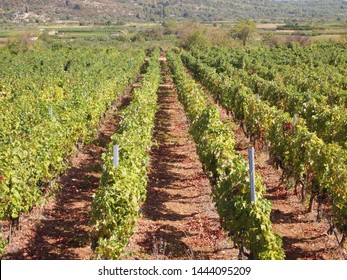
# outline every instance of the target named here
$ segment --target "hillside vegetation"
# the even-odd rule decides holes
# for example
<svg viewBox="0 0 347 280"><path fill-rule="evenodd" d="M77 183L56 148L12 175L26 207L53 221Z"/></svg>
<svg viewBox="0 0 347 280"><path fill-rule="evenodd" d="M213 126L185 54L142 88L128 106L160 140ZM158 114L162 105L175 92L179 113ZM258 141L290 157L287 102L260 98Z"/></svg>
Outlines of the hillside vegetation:
<svg viewBox="0 0 347 280"><path fill-rule="evenodd" d="M158 21L172 19L197 19L201 21L234 21L246 18L251 18L257 21L291 21L291 22L312 20L347 21L347 1L339 0L329 0L325 1L309 0L296 1L290 0L281 1L277 0L264 0L258 1L254 0L246 1L236 0L232 1L222 0L188 0L184 1L180 0L163 0L159 1L147 0L133 0L129 1L121 0L101 0L97 1L87 0L26 0L22 1L18 0L4 0L0 2L0 18L4 22L28 22L37 23L78 20L84 20L94 22L111 22L123 20L132 21Z"/></svg>

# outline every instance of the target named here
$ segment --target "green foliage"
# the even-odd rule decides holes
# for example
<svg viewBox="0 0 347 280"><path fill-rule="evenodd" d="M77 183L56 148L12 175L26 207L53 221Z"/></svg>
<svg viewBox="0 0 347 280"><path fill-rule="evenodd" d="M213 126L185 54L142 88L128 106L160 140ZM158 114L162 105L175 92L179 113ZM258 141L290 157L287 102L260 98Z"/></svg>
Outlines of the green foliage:
<svg viewBox="0 0 347 280"><path fill-rule="evenodd" d="M188 50L194 49L203 50L209 45L209 41L206 35L206 30L203 26L198 24L198 23L191 21L186 21L181 27L178 31L179 39L179 46Z"/></svg>
<svg viewBox="0 0 347 280"><path fill-rule="evenodd" d="M99 259L119 259L124 247L127 243L129 238L133 233L136 222L139 216L139 211L140 203L143 202L146 196L146 187L148 179L149 150L152 143L152 132L154 125L154 120L157 109L157 90L159 86L160 78L159 49L155 49L150 60L149 65L141 83L141 88L133 90L131 104L127 107L123 113L123 117L118 129L112 137L113 143L109 145L108 150L103 156L104 162L101 184L96 193L92 208L92 218L94 225L93 235L95 250ZM119 145L120 149L120 160L118 168L113 166L113 155L112 151L115 144Z"/></svg>
<svg viewBox="0 0 347 280"><path fill-rule="evenodd" d="M237 23L233 31L232 32L233 36L239 39L243 42L243 45L246 45L247 41L248 41L255 35L256 31L257 30L256 25L253 21L246 20L242 20L238 22Z"/></svg>
<svg viewBox="0 0 347 280"><path fill-rule="evenodd" d="M263 48L254 50L230 49L226 50L216 47L207 52L199 54L199 58L223 73L238 76L245 85L269 104L290 113L293 118L295 114L305 119L307 127L314 132L327 143L337 143L344 147L347 140L347 114L345 108L347 104L345 79L347 62L344 44L320 44L303 47L296 43L292 43L287 47L280 47L271 49Z"/></svg>
<svg viewBox="0 0 347 280"><path fill-rule="evenodd" d="M149 41L150 40L162 40L163 38L163 29L161 28L154 28L145 30L139 32L140 36L142 36L145 40Z"/></svg>
<svg viewBox="0 0 347 280"><path fill-rule="evenodd" d="M145 41L145 39L140 33L136 33L131 39L132 42L136 42L140 43Z"/></svg>
<svg viewBox="0 0 347 280"><path fill-rule="evenodd" d="M298 117L294 128L293 120L290 115L277 108L271 106L265 102L256 98L251 89L243 85L245 75L231 75L217 74L216 70L198 61L189 54L183 54L183 58L186 64L212 93L222 106L233 112L245 125L249 134L258 137L262 136L261 141L266 141L269 145L271 157L281 164L285 175L289 178L293 178L295 182L305 182L306 191L315 194L322 192L326 190L329 196L328 202L331 208L335 224L343 234L347 235L347 213L346 209L347 193L347 174L346 165L347 151L335 144L327 144L314 133L308 130L303 119Z"/></svg>
<svg viewBox="0 0 347 280"><path fill-rule="evenodd" d="M4 252L8 243L8 241L6 240L2 240L2 234L0 231L0 255L1 257Z"/></svg>
<svg viewBox="0 0 347 280"><path fill-rule="evenodd" d="M258 22L262 21L294 23L313 19L317 21L331 20L345 22L347 5L345 0L313 0L297 1L293 0L287 1L268 0L268 1L251 0L245 1L239 0L227 1L205 0L188 0L182 1L174 0L158 1L140 0L134 1L114 0L116 1L103 0L97 1L97 5L98 13L95 12L96 6L92 1L68 1L54 0L48 1L36 0L30 1L28 17L20 19L24 22L37 19L37 14L44 18L46 22L65 19L72 20L105 21L105 19L115 19L126 20L129 22L140 21L154 21L158 22L168 19L180 20L185 18L198 20L203 22L226 21L234 21L239 19L250 18ZM10 1L3 1L3 8L0 12L2 20L12 21L15 13L25 12L27 6L20 0L12 0Z"/></svg>
<svg viewBox="0 0 347 280"><path fill-rule="evenodd" d="M206 101L195 83L186 76L183 65L180 59L169 53L168 55L169 63L174 75L174 80L177 86L180 101L183 105L191 125L190 132L196 144L200 159L214 184L213 189L213 198L216 203L217 210L221 218L223 228L233 233L234 243L239 244L244 243L244 246L252 252L254 258L259 259L284 259L284 254L282 248L281 238L273 232L270 216L271 205L269 201L264 199L265 187L262 183L258 175L256 179L257 183L257 199L256 203L250 202L249 179L249 173L247 164L240 155L236 155L234 149L235 140L231 130L228 126L221 121L217 107L211 104L207 106Z"/></svg>
<svg viewBox="0 0 347 280"><path fill-rule="evenodd" d="M7 48L12 52L12 53L17 54L20 52L25 52L34 49L36 43L37 44L36 40L38 35L36 33L32 32L21 32L16 35L9 37L6 43Z"/></svg>
<svg viewBox="0 0 347 280"><path fill-rule="evenodd" d="M177 33L179 24L177 23L179 22L171 21L166 21L162 23L162 25L164 29L164 34L168 35L172 35Z"/></svg>
<svg viewBox="0 0 347 280"><path fill-rule="evenodd" d="M100 119L105 111L128 85L131 78L135 75L143 61L144 53L125 52L121 53L115 50L99 49L91 50L62 48L54 51L28 52L15 55L4 49L0 51L1 60L4 67L0 71L1 81L0 92L0 116L0 216L1 220L15 219L23 212L29 211L40 199L42 192L47 191L56 177L68 167L68 159L73 154L75 146L91 138L95 132ZM52 108L52 116L49 115L50 108Z"/></svg>
<svg viewBox="0 0 347 280"><path fill-rule="evenodd" d="M191 34L189 35L187 43L188 49L197 49L202 50L208 47L208 42L206 37L202 31L200 30L196 30Z"/></svg>

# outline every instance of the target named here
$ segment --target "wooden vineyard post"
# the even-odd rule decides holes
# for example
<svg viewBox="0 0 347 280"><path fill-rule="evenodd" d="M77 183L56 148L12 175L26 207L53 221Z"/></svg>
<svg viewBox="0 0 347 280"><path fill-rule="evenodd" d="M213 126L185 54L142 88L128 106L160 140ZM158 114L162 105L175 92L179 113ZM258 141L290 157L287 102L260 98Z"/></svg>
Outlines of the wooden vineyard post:
<svg viewBox="0 0 347 280"><path fill-rule="evenodd" d="M116 167L119 165L119 147L118 145L114 145L113 148L113 166Z"/></svg>
<svg viewBox="0 0 347 280"><path fill-rule="evenodd" d="M250 175L250 190L251 202L256 202L256 198L255 183L255 174L254 157L254 147L249 147L248 150L249 167Z"/></svg>

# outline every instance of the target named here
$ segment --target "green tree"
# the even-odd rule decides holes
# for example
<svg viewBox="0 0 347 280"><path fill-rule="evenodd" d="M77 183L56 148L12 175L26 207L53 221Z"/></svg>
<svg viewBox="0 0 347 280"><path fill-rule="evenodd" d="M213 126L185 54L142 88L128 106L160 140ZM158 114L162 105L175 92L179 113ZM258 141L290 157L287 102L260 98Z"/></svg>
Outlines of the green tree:
<svg viewBox="0 0 347 280"><path fill-rule="evenodd" d="M195 49L203 50L207 48L209 46L209 42L207 37L206 34L206 28L196 22L192 21L185 21L181 26L178 33L179 39L179 46L184 48L188 50Z"/></svg>
<svg viewBox="0 0 347 280"><path fill-rule="evenodd" d="M256 30L256 25L253 21L247 20L242 20L238 22L237 23L233 31L233 36L239 39L243 42L243 45L246 45L247 41L248 41L255 35L257 28Z"/></svg>
<svg viewBox="0 0 347 280"><path fill-rule="evenodd" d="M75 3L77 4L74 4L73 9L76 10L81 10L81 5L79 3Z"/></svg>

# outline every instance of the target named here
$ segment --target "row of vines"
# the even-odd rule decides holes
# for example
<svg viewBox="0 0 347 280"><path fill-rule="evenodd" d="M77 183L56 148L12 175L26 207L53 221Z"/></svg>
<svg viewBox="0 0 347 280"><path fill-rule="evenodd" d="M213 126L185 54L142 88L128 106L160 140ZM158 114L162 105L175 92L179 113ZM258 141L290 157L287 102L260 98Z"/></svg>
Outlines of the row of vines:
<svg viewBox="0 0 347 280"><path fill-rule="evenodd" d="M240 155L236 155L234 150L235 140L230 128L221 121L217 107L211 104L206 106L206 99L198 88L194 81L188 78L180 58L169 52L169 64L172 70L180 101L183 105L191 125L190 132L197 146L197 152L203 165L213 184L213 197L218 212L221 218L223 228L228 231L237 245L244 247L250 251L250 257L257 259L284 259L281 238L274 233L270 219L271 203L263 197L265 192L265 186L261 183L261 179L257 175L257 202L251 202L250 197L248 167Z"/></svg>
<svg viewBox="0 0 347 280"><path fill-rule="evenodd" d="M240 120L250 138L266 143L269 147L270 155L274 163L283 169L284 178L293 180L295 186L301 184L303 197L305 192L310 194L310 207L311 209L314 197L318 197L319 206L317 216L318 221L322 218L322 205L324 201L330 207L326 211L331 212L335 226L346 236L347 230L347 178L346 161L347 157L346 150L335 144L327 144L314 133L309 131L303 119L299 117L294 121L290 115L282 110L272 106L257 97L251 89L243 84L237 76L228 76L218 73L215 68L210 67L187 53L183 53L182 57L186 65L194 74L208 89L219 103L233 113L236 119ZM341 242L344 243L344 237Z"/></svg>
<svg viewBox="0 0 347 280"><path fill-rule="evenodd" d="M75 152L75 147L88 140L95 134L99 122L104 113L119 96L130 83L143 63L145 55L143 51L128 51L122 53L114 49L72 49L64 48L59 50L34 51L15 55L4 49L0 49L0 58L2 65L0 72L0 211L0 220L13 220L18 219L20 213L28 211L39 202L43 194L69 165L68 158Z"/></svg>
<svg viewBox="0 0 347 280"><path fill-rule="evenodd" d="M215 68L218 73L233 77L248 87L263 100L267 101L270 105L287 112L293 117L297 115L304 119L309 130L316 133L325 143L336 143L345 148L347 147L347 82L346 78L347 54L343 46L329 44L329 48L323 45L307 48L302 47L270 50L263 49L255 50L233 50L228 52L215 48L206 53L195 52L194 56L210 66ZM308 54L314 57L315 64L308 58ZM289 62L295 58L296 63Z"/></svg>
<svg viewBox="0 0 347 280"><path fill-rule="evenodd" d="M103 156L104 161L103 172L100 184L95 196L92 207L92 218L94 226L93 233L93 246L99 259L118 259L127 243L129 238L133 234L136 221L140 215L140 204L146 199L146 189L148 178L148 166L150 157L148 151L152 144L152 133L154 125L154 120L157 109L157 91L159 86L161 74L161 70L159 62L159 49L155 49L149 61L146 74L144 76L139 89L134 89L132 93L132 100L130 104L123 112L123 117L118 129L115 134L111 137L113 141L109 146L107 151ZM113 166L113 145L118 145L120 149L118 166Z"/></svg>

